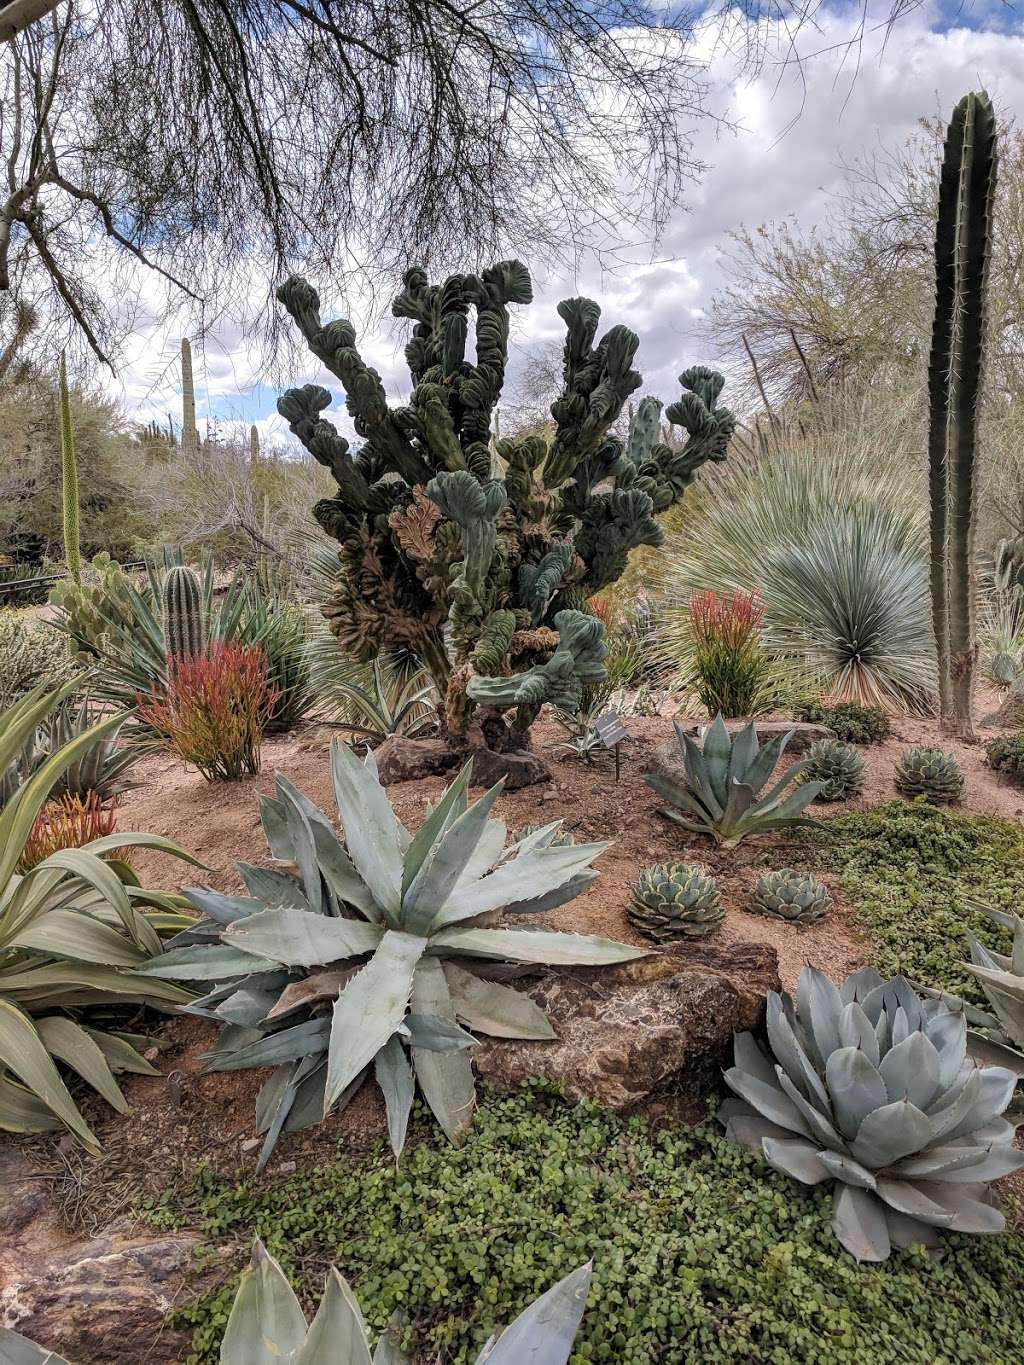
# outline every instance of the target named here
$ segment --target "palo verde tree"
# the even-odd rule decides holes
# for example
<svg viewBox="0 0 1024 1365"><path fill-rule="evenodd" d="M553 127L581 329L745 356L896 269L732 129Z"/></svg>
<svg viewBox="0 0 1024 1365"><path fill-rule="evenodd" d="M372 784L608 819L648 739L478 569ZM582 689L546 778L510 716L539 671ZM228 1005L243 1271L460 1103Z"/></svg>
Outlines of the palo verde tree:
<svg viewBox="0 0 1024 1365"><path fill-rule="evenodd" d="M986 321L986 292L997 160L995 115L987 94L970 93L957 104L948 130L940 179L935 247L936 279L935 313L929 365L929 477L932 610L938 657L940 713L944 729L965 737L971 737L974 669L978 650L974 616L974 542L978 447L978 415Z"/></svg>
<svg viewBox="0 0 1024 1365"><path fill-rule="evenodd" d="M545 702L575 712L585 684L604 678L604 626L586 610L587 599L620 577L633 547L659 544L663 533L654 517L677 501L705 461L724 459L735 417L717 404L724 380L701 366L679 376L685 392L664 414L690 435L678 450L658 442L656 424L638 423L628 446L611 429L642 380L632 364L640 340L625 325L614 326L597 341L600 307L588 298L566 299L557 308L566 326L562 391L551 407L554 434L497 440L492 456L491 429L506 370L510 305L530 303L533 289L526 265L512 260L432 286L421 268L408 270L392 312L415 323L405 354L413 385L408 405L389 408L379 375L362 360L350 321L321 322L319 296L303 278L291 277L278 293L315 356L340 378L361 444L357 452L320 413L332 402L328 390L312 384L283 394L277 408L312 455L332 471L337 494L316 504L315 518L341 545L338 584L324 611L342 648L365 661L384 651L406 650L427 665L443 698L446 732L454 748L479 751L479 776L504 768L511 783L544 773L536 759L522 766L530 727ZM519 751L521 758L487 766L485 754ZM475 362L467 358L471 311L475 313Z"/></svg>

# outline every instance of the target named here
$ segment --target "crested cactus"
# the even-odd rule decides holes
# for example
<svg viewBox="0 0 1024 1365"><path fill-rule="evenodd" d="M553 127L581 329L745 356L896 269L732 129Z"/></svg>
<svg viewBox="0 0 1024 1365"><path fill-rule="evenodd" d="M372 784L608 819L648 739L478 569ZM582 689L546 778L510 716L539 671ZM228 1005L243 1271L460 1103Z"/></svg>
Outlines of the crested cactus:
<svg viewBox="0 0 1024 1365"><path fill-rule="evenodd" d="M320 413L333 401L328 390L311 384L282 394L277 409L313 456L333 473L338 489L314 509L318 522L340 543L338 584L323 611L340 645L364 661L385 652L410 651L428 668L443 698L447 734L455 747L520 748L542 703L576 711L583 687L604 675L604 628L586 608L588 598L619 578L634 546L659 544L663 534L654 516L677 501L705 461L724 459L735 418L716 403L724 380L699 366L680 376L685 393L665 414L690 434L678 450L660 442L656 399L639 403L628 446L611 431L642 379L632 367L639 339L621 324L596 340L601 309L591 300L576 298L558 305L567 329L563 390L552 406L553 434L499 439L492 432L507 359L510 306L530 303L533 287L525 265L508 261L431 286L422 270L408 270L392 312L415 323L405 352L414 385L407 405L389 407L379 375L364 362L349 321L321 322L319 296L305 280L292 276L277 294L315 354L341 381L360 444L356 451ZM476 358L466 358L473 311Z"/></svg>
<svg viewBox="0 0 1024 1365"><path fill-rule="evenodd" d="M996 119L990 99L984 92L967 94L956 106L947 134L940 177L935 249L936 301L929 366L929 476L932 609L938 656L941 721L947 731L971 738L974 667L978 651L975 627L973 573L979 400L981 388L988 265L996 174Z"/></svg>
<svg viewBox="0 0 1024 1365"><path fill-rule="evenodd" d="M58 405L61 443L63 527L65 558L70 576L76 585L81 582L81 553L78 479L65 356L62 351L60 359Z"/></svg>
<svg viewBox="0 0 1024 1365"><path fill-rule="evenodd" d="M174 659L201 653L206 645L201 586L195 573L184 565L177 565L168 569L163 585L163 615L164 635L167 658Z"/></svg>

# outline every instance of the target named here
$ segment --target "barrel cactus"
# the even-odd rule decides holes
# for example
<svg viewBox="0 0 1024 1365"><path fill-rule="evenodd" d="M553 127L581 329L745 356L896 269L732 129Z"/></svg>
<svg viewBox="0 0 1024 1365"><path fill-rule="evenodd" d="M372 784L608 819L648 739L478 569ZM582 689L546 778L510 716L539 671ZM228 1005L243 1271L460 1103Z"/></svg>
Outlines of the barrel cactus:
<svg viewBox="0 0 1024 1365"><path fill-rule="evenodd" d="M978 1067L968 1060L966 1017L939 999L921 1000L902 976L886 982L870 967L854 973L839 988L821 972L807 966L801 974L795 998L771 992L767 1006L768 1051L747 1032L735 1036L735 1064L724 1077L735 1094L718 1111L729 1138L751 1148L782 1173L810 1186L834 1180L832 1226L839 1243L859 1261L885 1261L893 1246L934 1245L941 1229L966 1233L999 1232L1005 1225L990 1182L1024 1167L1024 1153L1013 1146L1015 1127L1001 1117L1013 1094L1017 1076L1003 1067Z"/></svg>
<svg viewBox="0 0 1024 1365"><path fill-rule="evenodd" d="M165 576L163 588L163 621L165 646L168 659L173 659L202 653L206 645L201 586L197 575L187 566L177 565L169 568Z"/></svg>
<svg viewBox="0 0 1024 1365"><path fill-rule="evenodd" d="M822 783L817 799L826 802L845 800L860 794L864 785L865 766L864 759L856 748L851 745L832 739L821 739L811 744L806 756L806 777Z"/></svg>
<svg viewBox="0 0 1024 1365"><path fill-rule="evenodd" d="M915 746L907 749L902 756L896 768L895 782L898 790L908 797L922 797L934 804L950 804L958 802L964 794L964 779L958 763L953 755L939 748Z"/></svg>
<svg viewBox="0 0 1024 1365"><path fill-rule="evenodd" d="M822 918L831 903L827 888L814 877L789 868L785 868L762 875L756 883L752 895L753 906L758 912L794 923L812 923Z"/></svg>
<svg viewBox="0 0 1024 1365"><path fill-rule="evenodd" d="M718 928L725 915L715 882L702 867L674 861L646 868L633 887L633 899L627 910L628 919L642 934L659 941L681 938L703 937Z"/></svg>
<svg viewBox="0 0 1024 1365"><path fill-rule="evenodd" d="M736 419L717 403L724 380L700 365L680 376L684 394L664 414L687 433L686 443L672 447L658 439L656 404L640 403L628 445L612 429L642 378L632 367L639 338L621 324L597 339L601 308L589 298L565 299L557 309L566 326L564 388L552 406L553 433L492 440L493 419L505 377L511 307L532 301L532 283L525 264L512 260L432 286L418 267L407 271L392 311L415 324L404 353L413 378L410 399L400 407L389 407L380 376L362 359L350 321L322 322L318 293L300 277L291 277L277 293L317 359L340 379L361 445L356 453L321 412L334 401L327 389L311 384L282 394L277 408L309 452L332 472L338 488L314 508L318 522L340 545L337 585L323 612L343 649L365 661L383 652L413 654L430 672L442 698L444 730L455 748L509 750L525 747L530 726L545 702L574 714L586 687L605 678L604 626L587 607L588 599L620 578L633 547L661 544L663 533L655 517L680 499L704 462L723 460ZM475 360L466 358L474 312Z"/></svg>

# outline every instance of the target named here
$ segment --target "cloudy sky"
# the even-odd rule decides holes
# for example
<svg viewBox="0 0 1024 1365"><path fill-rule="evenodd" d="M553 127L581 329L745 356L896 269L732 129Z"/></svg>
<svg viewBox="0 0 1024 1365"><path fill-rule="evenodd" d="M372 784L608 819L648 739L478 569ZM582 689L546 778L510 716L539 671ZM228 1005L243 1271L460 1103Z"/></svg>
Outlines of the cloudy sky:
<svg viewBox="0 0 1024 1365"><path fill-rule="evenodd" d="M841 164L878 146L894 148L912 134L918 119L941 111L945 117L968 89L986 87L1001 111L1024 120L1024 11L992 0L975 0L966 9L944 0L912 12L887 38L882 28L868 29L860 55L827 50L851 32L850 10L824 13L817 32L805 36L803 72L768 64L756 77L737 77L732 58L709 45L713 111L733 124L733 131L708 123L696 129L695 154L709 169L674 216L653 260L649 248L635 247L614 272L585 261L574 275L543 274L534 261L535 303L518 311L513 334L512 375L538 345L562 334L554 303L579 292L600 300L603 326L624 322L642 337L637 364L645 378L644 390L670 401L676 394L676 374L694 361L715 362L694 331L722 279L722 257L730 231L792 216L804 228L821 220L841 179ZM259 383L258 360L239 333L225 329L207 338L195 361L198 414L222 422L257 422L265 441L282 443L288 432L275 411L276 390ZM180 413L177 383L177 337L146 332L134 337L127 364L112 387L130 414L142 419ZM384 328L360 341L364 356L379 369L395 402L407 395L408 380L401 353L402 333ZM312 361L308 373L295 373L292 383L318 381L341 392ZM327 299L324 314L334 316Z"/></svg>

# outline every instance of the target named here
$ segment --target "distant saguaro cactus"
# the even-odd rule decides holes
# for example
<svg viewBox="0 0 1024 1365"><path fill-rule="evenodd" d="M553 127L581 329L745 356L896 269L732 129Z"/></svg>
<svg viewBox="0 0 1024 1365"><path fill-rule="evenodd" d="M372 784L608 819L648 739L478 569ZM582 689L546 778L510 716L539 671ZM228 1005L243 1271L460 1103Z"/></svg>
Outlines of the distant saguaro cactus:
<svg viewBox="0 0 1024 1365"><path fill-rule="evenodd" d="M183 413L181 444L183 453L194 455L198 453L199 445L198 429L196 423L196 414L191 345L187 338L181 338L182 401Z"/></svg>
<svg viewBox="0 0 1024 1365"><path fill-rule="evenodd" d="M256 424L252 424L250 428L249 438L250 452L250 463L252 467L258 465L260 458L260 444L259 431Z"/></svg>
<svg viewBox="0 0 1024 1365"><path fill-rule="evenodd" d="M405 353L414 383L408 405L390 408L379 376L361 357L350 321L321 322L319 295L305 280L293 276L278 292L315 356L340 378L362 447L352 457L347 440L319 414L333 402L328 390L311 384L282 394L277 409L313 456L332 471L338 490L313 509L321 527L340 542L338 585L323 611L343 648L366 661L393 650L412 653L429 669L444 700L444 726L453 747L508 754L507 776L544 766L509 753L527 748L529 728L545 702L575 712L585 685L604 678L604 629L587 606L588 599L619 578L634 546L660 544L664 534L653 516L679 499L706 460L724 460L735 418L717 403L724 379L699 365L679 376L685 392L665 413L690 435L676 450L657 441L657 400L640 403L628 446L611 430L642 380L632 364L640 339L622 324L597 339L600 309L592 299L572 298L557 305L566 327L563 390L552 405L553 433L498 439L493 428L507 363L510 305L532 301L531 275L520 261L504 261L476 274L456 275L434 286L420 268L407 271L392 312L415 323ZM467 359L471 311L475 312L475 358ZM484 755L478 772L490 775L503 769Z"/></svg>
<svg viewBox="0 0 1024 1365"><path fill-rule="evenodd" d="M931 590L939 675L940 718L945 731L971 738L974 672L978 649L975 630L973 562L979 395L981 390L986 310L986 292L997 162L997 128L991 100L984 92L967 94L956 106L947 134L940 177L935 248L936 302L929 366L929 458Z"/></svg>
<svg viewBox="0 0 1024 1365"><path fill-rule="evenodd" d="M59 373L58 409L61 442L63 531L65 558L71 578L77 585L81 580L80 509L76 456L65 355L62 351L60 358Z"/></svg>
<svg viewBox="0 0 1024 1365"><path fill-rule="evenodd" d="M188 566L177 565L168 569L163 586L163 622L166 654L169 660L202 653L206 645L201 586L195 573Z"/></svg>

